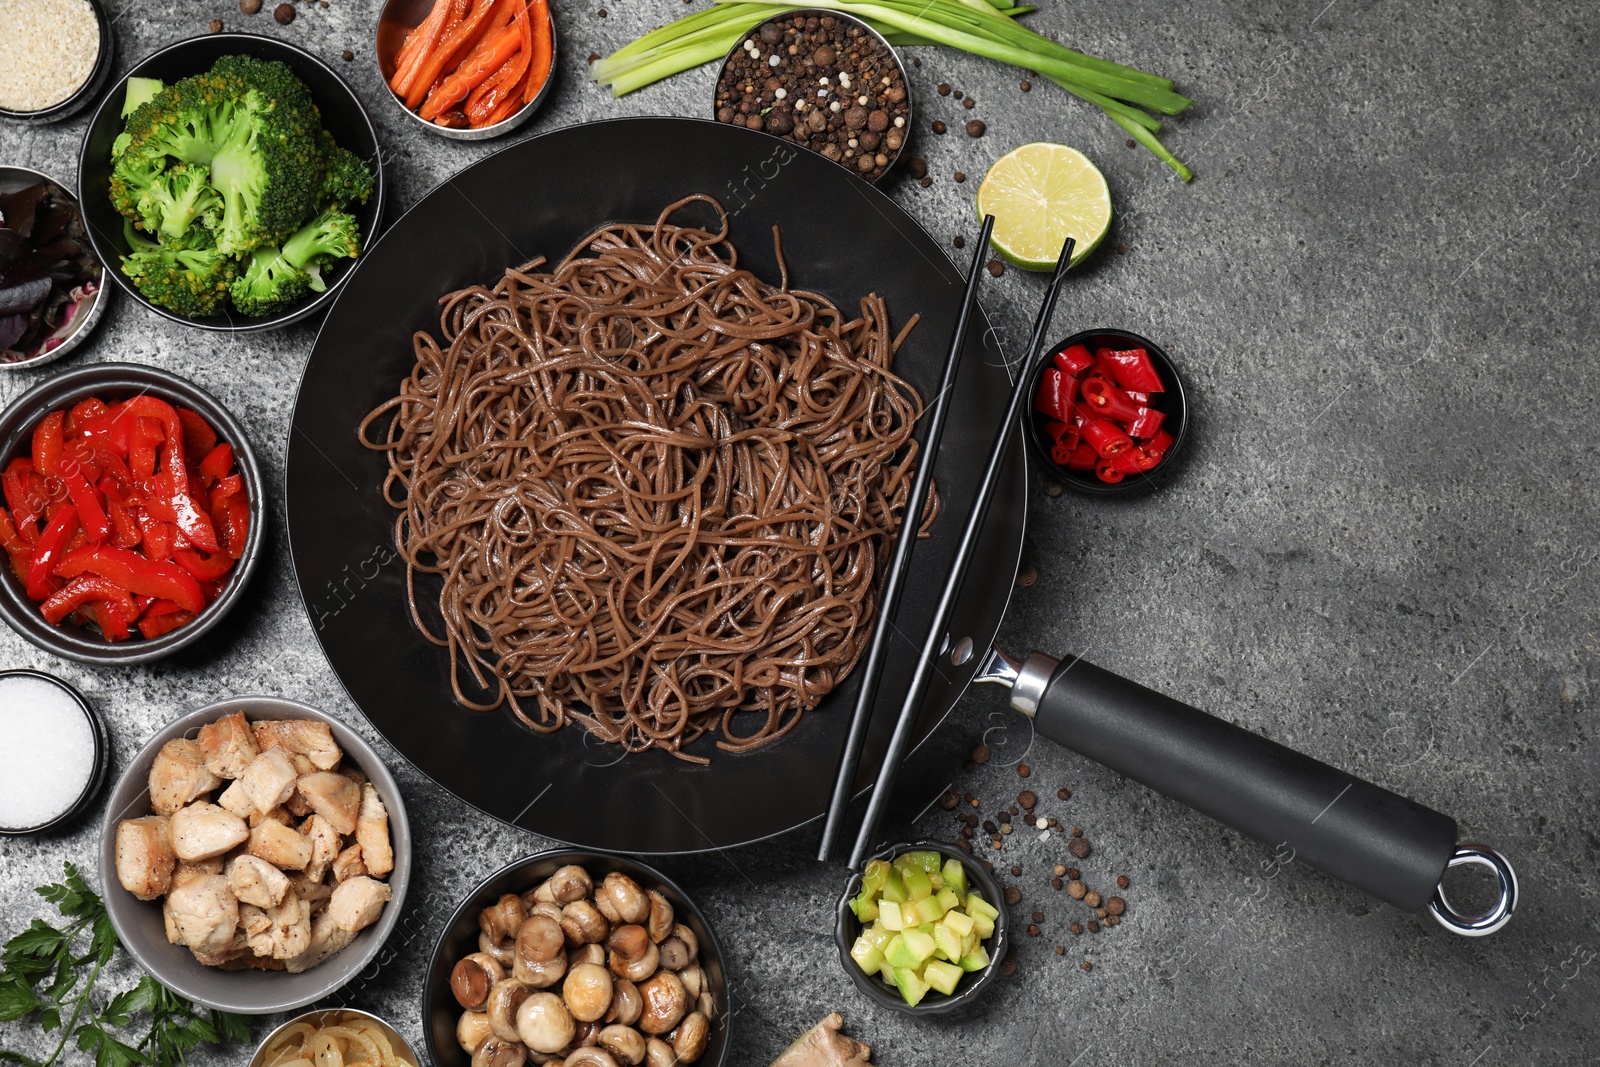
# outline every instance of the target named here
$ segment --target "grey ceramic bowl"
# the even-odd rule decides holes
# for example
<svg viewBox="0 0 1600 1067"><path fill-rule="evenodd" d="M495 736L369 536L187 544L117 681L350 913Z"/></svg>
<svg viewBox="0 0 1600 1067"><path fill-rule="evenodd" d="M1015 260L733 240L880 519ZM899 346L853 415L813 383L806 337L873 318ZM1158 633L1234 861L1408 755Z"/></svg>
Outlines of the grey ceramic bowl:
<svg viewBox="0 0 1600 1067"><path fill-rule="evenodd" d="M945 1013L969 1005L992 983L1007 952L1008 942L1008 916L1001 885L977 859L952 843L934 840L891 844L868 858L888 860L908 851L931 850L960 861L966 869L970 885L980 888L985 899L997 909L994 934L983 943L990 956L990 963L982 970L964 974L952 995L946 995L930 990L916 1006L907 1004L897 989L877 975L864 973L850 955L850 949L863 928L850 907L850 902L862 889L862 871L855 872L838 902L835 935L841 965L861 992L879 1005L912 1015L932 1015Z"/></svg>
<svg viewBox="0 0 1600 1067"><path fill-rule="evenodd" d="M67 327L67 332L59 344L47 351L42 351L30 357L12 362L0 362L0 371L22 370L47 364L59 359L83 345L97 327L111 301L115 288L105 277L105 270L102 263L98 290L81 307ZM0 166L0 191L11 192L34 184L42 180L53 184L66 199L77 205L77 198L67 186L41 172L21 166Z"/></svg>
<svg viewBox="0 0 1600 1067"><path fill-rule="evenodd" d="M424 979L422 1014L427 1053L435 1067L469 1067L471 1058L456 1041L456 1027L463 1010L450 991L450 973L457 961L478 950L478 913L504 894L529 891L560 868L573 863L585 867L596 880L615 870L630 876L644 889L657 889L672 904L676 920L691 928L699 943L701 964L718 1009L706 1049L693 1067L724 1067L730 1055L731 1015L723 951L710 924L688 896L660 871L631 857L580 849L563 848L541 852L513 862L490 875L469 893L443 927Z"/></svg>
<svg viewBox="0 0 1600 1067"><path fill-rule="evenodd" d="M461 141L479 141L491 139L512 131L530 120L548 98L556 81L559 59L559 34L553 7L548 6L551 30L551 71L533 99L508 118L498 123L481 128L449 127L422 118L388 87L396 69L395 58L410 31L422 23L434 5L435 0L386 0L381 10L375 33L374 45L378 68L385 86L384 93L403 113L412 124L440 137Z"/></svg>
<svg viewBox="0 0 1600 1067"><path fill-rule="evenodd" d="M405 907L412 856L409 824L400 790L377 753L363 739L338 720L306 704L268 696L241 696L213 703L181 717L158 732L130 763L111 795L100 841L100 869L108 915L122 944L142 966L168 988L203 1006L236 1013L258 1015L297 1010L335 992L361 973L379 951ZM359 933L350 946L320 965L299 974L262 971L226 971L201 965L187 949L167 942L160 901L140 901L120 886L115 869L115 834L120 821L150 814L147 780L153 760L163 744L177 737L195 737L200 727L233 710L243 712L248 719L314 719L328 723L348 762L366 774L387 806L395 867L388 880L393 895L377 922Z"/></svg>
<svg viewBox="0 0 1600 1067"><path fill-rule="evenodd" d="M32 430L48 413L92 396L107 400L147 394L190 408L207 419L222 442L231 443L251 506L251 521L243 556L235 565L221 594L192 622L154 639L135 637L114 644L106 642L91 631L48 623L9 567L0 568L0 617L25 639L48 652L79 662L112 665L140 664L159 659L199 640L236 605L261 556L266 511L262 475L242 425L211 395L187 379L155 367L126 363L98 363L78 367L47 378L0 411L0 468L31 449Z"/></svg>
<svg viewBox="0 0 1600 1067"><path fill-rule="evenodd" d="M114 36L112 30L114 19L110 16L101 0L88 0L99 24L99 50L96 60L86 81L66 99L44 108L32 111L0 109L0 118L32 123L50 123L66 119L77 113L97 98L109 75L114 62Z"/></svg>
<svg viewBox="0 0 1600 1067"><path fill-rule="evenodd" d="M271 1031L258 1046L249 1067L264 1067L267 1049L277 1037L291 1026L304 1023L320 1026L333 1025L350 1016L357 1017L382 1033L390 1042L397 1056L414 1065L421 1064L415 1051L407 1040L390 1024L382 1018L367 1012L348 1008L311 1011L293 1017Z"/></svg>

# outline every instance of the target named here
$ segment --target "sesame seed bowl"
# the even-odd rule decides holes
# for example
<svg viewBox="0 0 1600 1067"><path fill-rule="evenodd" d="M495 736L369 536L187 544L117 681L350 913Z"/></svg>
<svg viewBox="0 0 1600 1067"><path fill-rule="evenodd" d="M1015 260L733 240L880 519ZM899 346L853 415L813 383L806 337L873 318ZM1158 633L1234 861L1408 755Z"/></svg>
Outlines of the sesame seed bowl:
<svg viewBox="0 0 1600 1067"><path fill-rule="evenodd" d="M751 28L727 54L715 84L711 111L718 121L754 129L816 152L874 184L891 171L901 156L913 127L913 104L905 68L896 50L879 32L861 20L832 10L802 9L782 13Z"/></svg>
<svg viewBox="0 0 1600 1067"><path fill-rule="evenodd" d="M50 123L71 117L97 98L110 73L113 62L114 44L111 20L101 0L31 0L0 23L0 114L0 118L33 123ZM73 61L76 69L88 68L81 81L63 97L50 92L44 100L11 100L9 77L19 77L18 85L49 85L52 65L57 72L66 68L67 61ZM73 35L81 45L89 39L97 39L97 50L91 62L85 54L86 48L64 55L62 34L85 7L92 13L97 29Z"/></svg>

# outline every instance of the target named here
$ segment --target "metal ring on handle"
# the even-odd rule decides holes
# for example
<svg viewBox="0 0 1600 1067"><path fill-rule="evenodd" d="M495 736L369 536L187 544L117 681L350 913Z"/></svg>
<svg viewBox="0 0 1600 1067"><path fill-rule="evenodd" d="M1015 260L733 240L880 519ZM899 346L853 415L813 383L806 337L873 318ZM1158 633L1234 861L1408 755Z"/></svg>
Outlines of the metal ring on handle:
<svg viewBox="0 0 1600 1067"><path fill-rule="evenodd" d="M1500 885L1499 899L1490 911L1480 916L1465 916L1456 911L1449 902L1444 891L1442 878L1428 906L1429 911L1437 921L1447 929L1463 936L1478 937L1496 932L1510 920L1518 900L1518 881L1514 870L1506 858L1490 847L1477 844L1463 844L1458 846L1445 870L1466 864L1485 866L1495 873Z"/></svg>

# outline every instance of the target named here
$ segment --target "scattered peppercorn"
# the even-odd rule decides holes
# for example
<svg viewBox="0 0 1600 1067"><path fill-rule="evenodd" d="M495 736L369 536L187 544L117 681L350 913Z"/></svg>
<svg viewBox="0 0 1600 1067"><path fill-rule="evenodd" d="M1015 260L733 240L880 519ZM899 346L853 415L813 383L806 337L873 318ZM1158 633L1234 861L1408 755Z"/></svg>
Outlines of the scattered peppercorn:
<svg viewBox="0 0 1600 1067"><path fill-rule="evenodd" d="M952 790L946 790L939 799L939 804L942 809L947 810L952 810L959 804L960 800L959 796Z"/></svg>
<svg viewBox="0 0 1600 1067"><path fill-rule="evenodd" d="M1064 800L1070 799L1071 793L1069 789L1062 787L1057 790L1057 799Z"/></svg>
<svg viewBox="0 0 1600 1067"><path fill-rule="evenodd" d="M1083 971L1090 972L1093 970L1093 964L1089 961L1084 961L1080 966Z"/></svg>
<svg viewBox="0 0 1600 1067"><path fill-rule="evenodd" d="M1019 814L1019 810L1017 805L1013 804L1008 809L1010 815L1014 817Z"/></svg>
<svg viewBox="0 0 1600 1067"><path fill-rule="evenodd" d="M1066 950L1064 945L1056 945L1055 951L1058 956L1064 956Z"/></svg>
<svg viewBox="0 0 1600 1067"><path fill-rule="evenodd" d="M985 868L991 873L993 873L994 869L993 863L986 859L982 861Z"/></svg>
<svg viewBox="0 0 1600 1067"><path fill-rule="evenodd" d="M1081 827L1074 826L1071 830L1071 835L1076 838L1083 837L1083 831Z"/></svg>
<svg viewBox="0 0 1600 1067"><path fill-rule="evenodd" d="M1118 875L1115 880L1116 884L1119 889L1128 889L1130 882L1126 875Z"/></svg>
<svg viewBox="0 0 1600 1067"><path fill-rule="evenodd" d="M914 67L920 68L922 64L920 57L913 57L913 63Z"/></svg>
<svg viewBox="0 0 1600 1067"><path fill-rule="evenodd" d="M590 66L602 58L599 53L591 52L587 58L587 62ZM731 122L731 116L729 120Z"/></svg>
<svg viewBox="0 0 1600 1067"><path fill-rule="evenodd" d="M960 235L956 235L953 239L953 246L958 249L963 249L966 244L966 240L964 236Z"/></svg>
<svg viewBox="0 0 1600 1067"><path fill-rule="evenodd" d="M1068 894L1075 899L1084 899L1088 891L1085 883L1078 879L1074 878L1069 883L1067 887Z"/></svg>
<svg viewBox="0 0 1600 1067"><path fill-rule="evenodd" d="M964 836L955 843L962 849L970 854L971 852L971 844Z"/></svg>
<svg viewBox="0 0 1600 1067"><path fill-rule="evenodd" d="M1091 890L1084 895L1083 899L1085 904L1092 908L1098 908L1101 903L1101 897L1098 892Z"/></svg>
<svg viewBox="0 0 1600 1067"><path fill-rule="evenodd" d="M608 17L608 13L606 9L602 8L597 10L598 17L603 18Z"/></svg>
<svg viewBox="0 0 1600 1067"><path fill-rule="evenodd" d="M1080 936L1083 932L1082 924L1078 922L1072 922L1069 927L1069 931L1075 936Z"/></svg>
<svg viewBox="0 0 1600 1067"><path fill-rule="evenodd" d="M1010 868L1012 876L1020 876L1022 872L1022 868L1018 865L1014 865Z"/></svg>
<svg viewBox="0 0 1600 1067"><path fill-rule="evenodd" d="M1100 924L1094 920L1090 920L1087 924L1087 928L1090 933L1098 933L1100 930Z"/></svg>
<svg viewBox="0 0 1600 1067"><path fill-rule="evenodd" d="M1126 901L1120 896L1114 895L1106 899L1105 903L1107 912L1113 916L1119 916L1124 913L1126 906Z"/></svg>
<svg viewBox="0 0 1600 1067"><path fill-rule="evenodd" d="M1064 883L1061 877L1057 876L1052 878L1050 882L1053 889L1058 891L1062 889Z"/></svg>
<svg viewBox="0 0 1600 1067"><path fill-rule="evenodd" d="M998 833L998 828L993 820L984 820L982 824L983 829L990 834Z"/></svg>
<svg viewBox="0 0 1600 1067"><path fill-rule="evenodd" d="M1125 143L1128 148L1132 148L1136 147L1135 141L1129 138Z"/></svg>
<svg viewBox="0 0 1600 1067"><path fill-rule="evenodd" d="M260 11L262 5L261 0L239 0L238 6L240 11L245 14L255 14Z"/></svg>
<svg viewBox="0 0 1600 1067"><path fill-rule="evenodd" d="M1067 867L1063 875L1069 879L1078 879L1081 877L1081 873L1077 867Z"/></svg>
<svg viewBox="0 0 1600 1067"><path fill-rule="evenodd" d="M1036 924L1029 924L1026 929L1029 937L1038 937L1040 933L1040 927Z"/></svg>
<svg viewBox="0 0 1600 1067"><path fill-rule="evenodd" d="M1017 772L1020 777L1026 778L1031 775L1031 768L1027 763L1022 763L1017 766ZM994 265L993 261L990 265L991 273L996 273L994 270Z"/></svg>
<svg viewBox="0 0 1600 1067"><path fill-rule="evenodd" d="M1046 480L1045 489L1047 496L1052 497L1059 497L1064 490L1064 486L1059 482L1052 480Z"/></svg>
<svg viewBox="0 0 1600 1067"><path fill-rule="evenodd" d="M1052 816L1046 820L1048 826L1057 829L1057 832L1061 832L1057 818Z"/></svg>
<svg viewBox="0 0 1600 1067"><path fill-rule="evenodd" d="M354 57L353 51L349 49L345 49L341 53L342 60L348 62L353 61Z"/></svg>
<svg viewBox="0 0 1600 1067"><path fill-rule="evenodd" d="M962 768L963 773L971 773L976 770L976 765L972 760L963 761ZM931 185L931 179L926 177L921 180L920 184L924 187Z"/></svg>
<svg viewBox="0 0 1600 1067"><path fill-rule="evenodd" d="M1053 873L1056 877L1060 877L1066 874L1066 867L1062 865L1058 864L1053 867Z"/></svg>
<svg viewBox="0 0 1600 1067"><path fill-rule="evenodd" d="M946 124L941 120L934 120L931 125L932 131L936 134L942 135L946 133L948 128Z"/></svg>
<svg viewBox="0 0 1600 1067"><path fill-rule="evenodd" d="M954 90L952 94L954 99L959 100L963 99L964 93L960 90Z"/></svg>
<svg viewBox="0 0 1600 1067"><path fill-rule="evenodd" d="M1020 81L1019 89L1024 93L1031 91L1031 82L1027 80Z"/></svg>
<svg viewBox="0 0 1600 1067"><path fill-rule="evenodd" d="M1004 976L1008 977L1014 974L1017 968L1016 958L1008 956L1002 960L1000 967L1000 973Z"/></svg>
<svg viewBox="0 0 1600 1067"><path fill-rule="evenodd" d="M1000 825L1000 830L1002 834L1008 835L1013 832L1013 824L1009 822L1002 822Z"/></svg>
<svg viewBox="0 0 1600 1067"><path fill-rule="evenodd" d="M1126 250L1125 245L1121 245L1119 244L1116 249L1116 253L1119 255L1126 255Z"/></svg>
<svg viewBox="0 0 1600 1067"><path fill-rule="evenodd" d="M1105 919L1105 925L1110 926L1118 925L1122 920L1120 916L1115 915L1111 915Z"/></svg>
<svg viewBox="0 0 1600 1067"><path fill-rule="evenodd" d="M958 170L953 173L953 178L957 183L961 183L966 180L966 176L964 172Z"/></svg>
<svg viewBox="0 0 1600 1067"><path fill-rule="evenodd" d="M952 87L947 83L940 83L937 88L937 91L940 96L949 96L952 91Z"/></svg>
<svg viewBox="0 0 1600 1067"><path fill-rule="evenodd" d="M992 847L997 850L1003 847L1003 838L997 835L992 838Z"/></svg>
<svg viewBox="0 0 1600 1067"><path fill-rule="evenodd" d="M976 808L980 807L980 801L976 797L972 797L968 800L971 807Z"/></svg>
<svg viewBox="0 0 1600 1067"><path fill-rule="evenodd" d="M1006 886L1003 892L1004 900L1008 906L1013 906L1019 903L1022 897L1021 890L1015 886Z"/></svg>
<svg viewBox="0 0 1600 1067"><path fill-rule="evenodd" d="M1042 923L1045 917L1043 911L1034 911L1031 916L1033 922L1038 923Z"/></svg>
<svg viewBox="0 0 1600 1067"><path fill-rule="evenodd" d="M1109 917L1109 913L1104 907L1096 908L1096 915L1100 920L1105 920Z"/></svg>
<svg viewBox="0 0 1600 1067"><path fill-rule="evenodd" d="M923 158L914 156L908 161L907 168L907 173L914 179L921 180L927 173L927 166L926 162Z"/></svg>
<svg viewBox="0 0 1600 1067"><path fill-rule="evenodd" d="M974 109L976 105L975 99L968 97L963 102L963 107L969 110Z"/></svg>
<svg viewBox="0 0 1600 1067"><path fill-rule="evenodd" d="M919 184L921 187L926 188L931 187L933 180L930 176L926 176L920 179Z"/></svg>
<svg viewBox="0 0 1600 1067"><path fill-rule="evenodd" d="M1074 858L1081 860L1087 858L1092 851L1090 843L1087 839L1080 837L1073 837L1069 844L1068 849Z"/></svg>
<svg viewBox="0 0 1600 1067"><path fill-rule="evenodd" d="M987 763L990 757L990 751L985 744L980 743L972 751L970 757L972 761L978 764L983 764Z"/></svg>
<svg viewBox="0 0 1600 1067"><path fill-rule="evenodd" d="M1018 802L1023 808L1031 811L1036 805L1038 799L1036 794L1029 790L1024 790L1018 794Z"/></svg>
<svg viewBox="0 0 1600 1067"><path fill-rule="evenodd" d="M281 3L274 9L273 16L275 21L281 25L288 25L293 22L296 16L296 10L291 3Z"/></svg>
<svg viewBox="0 0 1600 1067"><path fill-rule="evenodd" d="M223 22L219 19L212 19L209 23L209 31L212 33L220 33L223 29Z"/></svg>
<svg viewBox="0 0 1600 1067"><path fill-rule="evenodd" d="M999 277L1003 275L1004 271L1004 265L1000 260L994 259L989 262L987 266L988 272L994 277Z"/></svg>
<svg viewBox="0 0 1600 1067"><path fill-rule="evenodd" d="M986 130L986 125L982 120L976 119L968 121L965 126L966 131L969 136L973 138L982 137Z"/></svg>
<svg viewBox="0 0 1600 1067"><path fill-rule="evenodd" d="M1037 582L1038 574L1036 567L1031 564L1026 564L1019 570L1016 580L1016 584L1020 587L1026 588L1032 586Z"/></svg>

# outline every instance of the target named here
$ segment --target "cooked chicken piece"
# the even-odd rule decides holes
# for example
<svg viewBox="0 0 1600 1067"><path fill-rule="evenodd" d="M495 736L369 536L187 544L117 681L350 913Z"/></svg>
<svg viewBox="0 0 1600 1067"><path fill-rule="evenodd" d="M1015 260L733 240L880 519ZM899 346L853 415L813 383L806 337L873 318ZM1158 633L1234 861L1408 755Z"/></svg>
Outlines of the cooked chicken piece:
<svg viewBox="0 0 1600 1067"><path fill-rule="evenodd" d="M257 814L254 805L241 782L236 780L230 783L217 797L218 804L242 818L248 819Z"/></svg>
<svg viewBox="0 0 1600 1067"><path fill-rule="evenodd" d="M330 727L325 723L313 720L281 720L277 721L259 721L251 724L259 747L263 751L280 747L289 753L305 755L317 770L330 770L337 766L343 755L333 738Z"/></svg>
<svg viewBox="0 0 1600 1067"><path fill-rule="evenodd" d="M320 815L314 813L301 824L300 831L312 844L312 857L305 869L306 876L319 882L324 880L328 868L337 857L343 845L341 836L328 820Z"/></svg>
<svg viewBox="0 0 1600 1067"><path fill-rule="evenodd" d="M225 779L239 779L246 767L260 754L254 733L242 712L235 712L202 727L196 739L203 751L206 766L215 774Z"/></svg>
<svg viewBox="0 0 1600 1067"><path fill-rule="evenodd" d="M309 905L290 895L280 905L251 916L245 927L248 947L255 955L287 960L302 954L311 946L311 918Z"/></svg>
<svg viewBox="0 0 1600 1067"><path fill-rule="evenodd" d="M245 769L239 779L256 810L266 812L284 803L294 790L297 773L293 763L288 754L281 749L271 749L260 754Z"/></svg>
<svg viewBox="0 0 1600 1067"><path fill-rule="evenodd" d="M226 946L218 951L213 951L191 948L190 950L197 962L207 967L224 967L251 956L243 930L236 927Z"/></svg>
<svg viewBox="0 0 1600 1067"><path fill-rule="evenodd" d="M296 789L284 803L284 808L293 818L302 819L313 813L313 809L302 794ZM314 768L308 768L300 773L314 773Z"/></svg>
<svg viewBox="0 0 1600 1067"><path fill-rule="evenodd" d="M162 746L152 763L148 783L152 807L155 813L161 815L172 815L192 801L220 785L221 780L206 767L202 749L196 741L176 737Z"/></svg>
<svg viewBox="0 0 1600 1067"><path fill-rule="evenodd" d="M181 944L181 936L174 916L171 909L171 899L170 894L162 900L162 911L165 934L169 943L176 945Z"/></svg>
<svg viewBox="0 0 1600 1067"><path fill-rule="evenodd" d="M247 839L250 832L243 819L220 806L203 801L195 801L171 816L169 828L172 846L178 858L187 861L195 861L220 856Z"/></svg>
<svg viewBox="0 0 1600 1067"><path fill-rule="evenodd" d="M356 840L362 846L363 861L369 874L375 877L382 877L390 873L394 867L393 854L389 835L387 810L374 787L369 783L362 786L362 798L355 834Z"/></svg>
<svg viewBox="0 0 1600 1067"><path fill-rule="evenodd" d="M249 970L268 971L282 971L287 970L284 961L255 955L246 950L245 952L218 965L222 970L235 971Z"/></svg>
<svg viewBox="0 0 1600 1067"><path fill-rule="evenodd" d="M356 936L354 932L342 930L333 919L331 912L325 912L311 920L311 943L308 949L300 955L286 961L286 969L291 973L300 973L318 965L350 944Z"/></svg>
<svg viewBox="0 0 1600 1067"><path fill-rule="evenodd" d="M315 812L329 821L340 835L354 834L361 805L361 788L344 776L333 772L318 772L300 777L296 789Z"/></svg>
<svg viewBox="0 0 1600 1067"><path fill-rule="evenodd" d="M369 874L363 858L362 845L355 844L341 851L332 864L332 872L336 882L341 883L355 877Z"/></svg>
<svg viewBox="0 0 1600 1067"><path fill-rule="evenodd" d="M249 825L252 829L265 821L274 821L286 826L294 825L294 819L286 806L281 805L265 812L255 812L247 820Z"/></svg>
<svg viewBox="0 0 1600 1067"><path fill-rule="evenodd" d="M178 860L169 839L167 818L158 814L137 819L120 821L115 840L115 863L119 882L124 889L145 901L156 899L168 890Z"/></svg>
<svg viewBox="0 0 1600 1067"><path fill-rule="evenodd" d="M311 858L312 847L310 842L293 828L269 819L249 831L250 853L284 870L303 870Z"/></svg>
<svg viewBox="0 0 1600 1067"><path fill-rule="evenodd" d="M199 877L207 875L222 874L225 870L225 864L222 858L218 856L198 861L180 861L172 876L168 890L169 892Z"/></svg>
<svg viewBox="0 0 1600 1067"><path fill-rule="evenodd" d="M328 912L341 929L355 933L376 921L385 904L391 897L390 886L366 876L359 876L341 883L335 888L329 903Z"/></svg>
<svg viewBox="0 0 1600 1067"><path fill-rule="evenodd" d="M261 908L269 908L278 905L290 891L290 884L288 876L271 864L257 856L246 854L233 859L228 868L228 877L236 898L244 903Z"/></svg>
<svg viewBox="0 0 1600 1067"><path fill-rule="evenodd" d="M358 768L352 767L342 767L339 772L349 778L358 785L363 785L367 783L369 779Z"/></svg>
<svg viewBox="0 0 1600 1067"><path fill-rule="evenodd" d="M173 925L178 935L177 943L185 945L201 953L223 956L231 946L239 920L239 906L227 878L220 875L203 875L169 891L167 902Z"/></svg>
<svg viewBox="0 0 1600 1067"><path fill-rule="evenodd" d="M289 875L292 889L296 896L312 904L314 912L319 912L330 898L334 887L308 877L302 872L296 872Z"/></svg>

